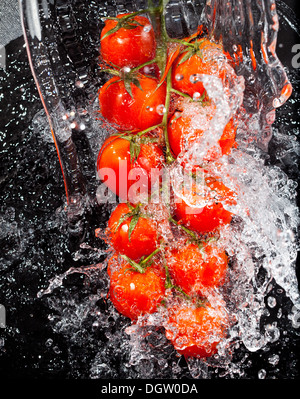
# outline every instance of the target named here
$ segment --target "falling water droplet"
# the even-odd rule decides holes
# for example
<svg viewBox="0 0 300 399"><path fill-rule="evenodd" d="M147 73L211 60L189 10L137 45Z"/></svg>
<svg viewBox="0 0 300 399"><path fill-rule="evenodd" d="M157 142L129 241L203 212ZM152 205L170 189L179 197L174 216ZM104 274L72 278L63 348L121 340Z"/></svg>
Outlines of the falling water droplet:
<svg viewBox="0 0 300 399"><path fill-rule="evenodd" d="M258 378L261 379L265 379L266 375L266 370L262 369L258 371Z"/></svg>
<svg viewBox="0 0 300 399"><path fill-rule="evenodd" d="M48 341L45 342L46 347L51 347L53 343L53 339L50 338L46 340Z"/></svg>
<svg viewBox="0 0 300 399"><path fill-rule="evenodd" d="M192 74L190 77L190 82L193 84L195 84L201 81L201 75L199 74Z"/></svg>
<svg viewBox="0 0 300 399"><path fill-rule="evenodd" d="M271 355L268 359L269 363L274 366L278 364L279 360L280 360L279 355L275 354L273 355Z"/></svg>
<svg viewBox="0 0 300 399"><path fill-rule="evenodd" d="M152 25L148 24L144 26L143 31L147 33L151 31L151 26Z"/></svg>
<svg viewBox="0 0 300 399"><path fill-rule="evenodd" d="M156 108L156 112L160 115L164 115L166 111L166 109L164 105L162 104L158 105Z"/></svg>
<svg viewBox="0 0 300 399"><path fill-rule="evenodd" d="M267 301L268 305L270 308L274 308L276 305L276 300L273 296L269 296L271 297L268 297Z"/></svg>
<svg viewBox="0 0 300 399"><path fill-rule="evenodd" d="M176 74L175 76L175 80L178 81L180 81L184 79L184 76L181 74Z"/></svg>
<svg viewBox="0 0 300 399"><path fill-rule="evenodd" d="M84 87L84 83L80 80L78 80L75 82L75 86L78 88L83 88Z"/></svg>
<svg viewBox="0 0 300 399"><path fill-rule="evenodd" d="M195 92L193 95L193 100L196 101L201 97L201 94L199 92Z"/></svg>
<svg viewBox="0 0 300 399"><path fill-rule="evenodd" d="M270 342L275 342L279 339L280 335L280 331L279 330L276 326L274 322L273 324L270 324L266 325L265 330L265 335L266 339Z"/></svg>

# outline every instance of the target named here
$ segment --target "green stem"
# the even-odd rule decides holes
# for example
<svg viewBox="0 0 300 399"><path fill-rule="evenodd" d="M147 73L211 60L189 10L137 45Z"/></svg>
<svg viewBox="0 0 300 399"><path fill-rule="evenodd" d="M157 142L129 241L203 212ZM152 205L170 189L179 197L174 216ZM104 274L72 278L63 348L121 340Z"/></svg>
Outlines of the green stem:
<svg viewBox="0 0 300 399"><path fill-rule="evenodd" d="M153 126L146 129L135 134L135 135L139 137L151 131L156 129L157 128L161 126L161 124L159 124L154 126Z"/></svg>
<svg viewBox="0 0 300 399"><path fill-rule="evenodd" d="M150 17L153 28L155 33L156 45L156 57L157 64L160 70L160 71L164 71L166 66L167 56L167 44L169 39L166 33L165 20L164 10L166 5L168 1L164 0L159 0L159 7L154 7L152 0L148 0L148 8L149 12L148 13Z"/></svg>
<svg viewBox="0 0 300 399"><path fill-rule="evenodd" d="M171 42L180 44L186 46L193 48L194 46L194 44L192 43L190 43L186 41L178 39L174 39L170 38L169 41Z"/></svg>
<svg viewBox="0 0 300 399"><path fill-rule="evenodd" d="M181 228L181 229L191 236L194 240L198 241L199 239L197 235L189 229L179 223L174 219L170 216L169 219L169 221Z"/></svg>
<svg viewBox="0 0 300 399"><path fill-rule="evenodd" d="M191 100L193 100L193 98L189 95L187 94L172 88L171 89L170 91L183 97L187 98Z"/></svg>
<svg viewBox="0 0 300 399"><path fill-rule="evenodd" d="M147 265L147 264L151 258L157 254L157 253L161 251L161 248L158 248L155 250L147 257L142 261L141 260L140 265L145 266L143 265Z"/></svg>
<svg viewBox="0 0 300 399"><path fill-rule="evenodd" d="M125 255L121 255L121 259L122 258L128 262L137 272L144 274L147 266L148 266L148 263L152 257L156 255L157 253L161 251L161 248L158 248L152 252L149 256L139 263L136 262L127 256Z"/></svg>
<svg viewBox="0 0 300 399"><path fill-rule="evenodd" d="M137 67L131 69L131 72L135 72L138 71L144 67L155 63L157 61L156 56L155 58L142 64L137 66Z"/></svg>
<svg viewBox="0 0 300 399"><path fill-rule="evenodd" d="M171 80L171 69L170 69L167 75L167 80L166 78L167 85L166 94L165 107L165 111L162 122L163 128L164 137L166 149L166 160L167 164L172 164L175 160L175 159L172 154L170 147L169 139L168 134L168 125L167 127L168 122L169 106L170 108L171 91L172 87Z"/></svg>
<svg viewBox="0 0 300 399"><path fill-rule="evenodd" d="M121 257L129 263L134 269L140 273L145 273L145 269L138 263L134 261L125 255L121 255Z"/></svg>
<svg viewBox="0 0 300 399"><path fill-rule="evenodd" d="M184 290L177 286L175 286L171 287L178 291L182 294L189 300L191 300L191 298Z"/></svg>
<svg viewBox="0 0 300 399"><path fill-rule="evenodd" d="M167 33L166 27L165 16L165 10L167 3L168 5L169 0L160 0L158 8L154 8L153 0L148 0L149 15L150 17L155 34L157 46L156 53L156 58L158 66L162 75L165 70L167 62L167 49L168 43L170 39ZM166 160L167 164L172 163L175 159L172 154L169 143L167 127L168 116L170 104L171 84L171 75L170 70L167 76L167 90L165 104L165 111L162 124L166 149Z"/></svg>
<svg viewBox="0 0 300 399"><path fill-rule="evenodd" d="M162 253L164 269L165 269L166 278L165 283L165 288L167 289L171 289L175 286L172 283L170 276L168 267L166 261L164 253Z"/></svg>

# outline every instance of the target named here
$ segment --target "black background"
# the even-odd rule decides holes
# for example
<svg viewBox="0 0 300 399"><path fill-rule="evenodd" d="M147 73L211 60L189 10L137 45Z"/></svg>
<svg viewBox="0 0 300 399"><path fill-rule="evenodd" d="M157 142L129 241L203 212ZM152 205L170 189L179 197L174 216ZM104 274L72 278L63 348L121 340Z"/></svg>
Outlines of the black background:
<svg viewBox="0 0 300 399"><path fill-rule="evenodd" d="M89 360L97 348L89 341L85 347L72 348L73 359L77 352L78 361L70 362L70 344L67 337L55 333L49 324L47 304L35 296L37 292L48 285L49 279L75 265L70 255L77 244L76 239L68 236L63 220L60 226L53 222L57 210L64 206L64 188L56 153L51 143L46 143L37 136L31 125L32 119L42 107L28 64L23 38L21 37L6 45L7 62L5 71L0 69L0 85L3 95L0 100L0 143L1 165L0 195L1 213L7 225L11 226L10 232L0 232L0 303L5 305L7 313L7 329L0 329L0 340L4 338L4 345L0 345L0 382L13 378L34 379L82 379L89 378L88 370ZM288 344L283 347L277 379L299 379L299 335L292 332L292 336ZM300 37L286 24L282 23L278 38L278 56L291 73L297 74L292 65L292 45L300 42ZM288 125L294 120L293 128L300 130L299 109L288 104L280 109L280 123ZM252 356L252 365L248 371L247 378L256 379L258 370L265 367L263 357L259 353ZM292 178L297 178L297 168L293 165L281 165ZM80 289L81 285L80 275L66 282L73 289ZM299 2L285 0L299 17ZM299 99L299 88L296 84L292 98ZM51 348L46 348L45 343L50 337L53 341ZM88 238L91 245L95 244L92 236ZM61 349L56 353L52 348L56 346ZM104 303L99 303L99 310L105 307ZM182 377L189 378L188 371ZM94 259L86 258L87 264ZM94 335L95 340L102 338Z"/></svg>

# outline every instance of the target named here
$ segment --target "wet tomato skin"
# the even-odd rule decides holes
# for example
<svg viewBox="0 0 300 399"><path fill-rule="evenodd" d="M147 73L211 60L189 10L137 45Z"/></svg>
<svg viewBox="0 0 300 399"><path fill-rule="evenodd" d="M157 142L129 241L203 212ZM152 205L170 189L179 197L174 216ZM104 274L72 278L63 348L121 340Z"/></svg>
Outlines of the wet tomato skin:
<svg viewBox="0 0 300 399"><path fill-rule="evenodd" d="M127 214L131 212L131 210L127 204L121 202L112 213L108 221L108 226L106 233L112 246L119 254L123 254L135 261L139 262L142 257L146 257L152 253L157 247L157 230L152 220L141 216L129 237L129 228L132 217L125 218L125 221L119 224L121 218L122 218Z"/></svg>
<svg viewBox="0 0 300 399"><path fill-rule="evenodd" d="M189 205L175 194L173 200L174 217L179 223L200 234L204 234L214 232L224 225L230 224L233 216L233 213L225 208L225 204L230 206L234 206L237 204L236 199L236 193L225 185L220 178L210 176L203 168L203 177L205 182L205 186L208 187L213 196L210 198L208 193L205 193L201 196L198 195L196 191L192 193L192 197L196 200L201 199L208 204L200 208L196 206L194 207Z"/></svg>
<svg viewBox="0 0 300 399"><path fill-rule="evenodd" d="M115 32L104 37L108 32L116 27L118 21L109 19L105 20L105 25L101 33L101 49L100 49L103 61L118 67L128 67L133 68L152 60L155 56L156 46L154 30L148 19L142 16L135 16L127 22L132 25L133 29L126 29L126 24ZM121 18L128 14L121 14L116 17Z"/></svg>
<svg viewBox="0 0 300 399"><path fill-rule="evenodd" d="M163 117L163 112L161 111L164 107L166 95L166 86L165 81L162 85L158 86L158 80L154 78L140 75L138 79L141 86L141 90L135 83L130 83L132 95L126 90L124 81L115 76L105 83L99 92L99 97L100 111L104 119L105 119L117 129L123 131L142 131L156 125L161 124Z"/></svg>
<svg viewBox="0 0 300 399"><path fill-rule="evenodd" d="M164 297L165 291L165 276L162 268L154 264L146 268L145 273L141 273L133 270L129 263L123 262L120 268L110 272L110 287L109 291L110 299L118 311L123 315L135 321L140 315L150 314L156 311L161 302Z"/></svg>
<svg viewBox="0 0 300 399"><path fill-rule="evenodd" d="M97 170L100 178L112 191L124 201L128 201L136 203L134 193L131 194L130 188L140 179L140 194L148 194L158 175L152 172L154 170L158 171L163 167L164 157L161 147L155 143L149 143L141 144L140 152L136 160L132 160L130 152L130 142L126 139L116 136L110 136L104 142L99 152L97 159ZM134 172L132 178L130 172Z"/></svg>
<svg viewBox="0 0 300 399"><path fill-rule="evenodd" d="M175 285L180 287L187 295L195 294L199 295L207 288L214 288L220 286L225 280L228 262L227 256L223 248L219 248L216 244L203 244L201 251L197 244L190 243L180 248L173 249L166 254L166 259L170 275L174 281Z"/></svg>
<svg viewBox="0 0 300 399"><path fill-rule="evenodd" d="M205 134L204 130L200 127L194 128L192 124L193 116L191 115L182 115L174 114L171 118L168 125L168 130L170 146L172 151L176 157L183 151L188 150L195 141L200 139ZM222 155L227 155L235 145L236 128L234 124L233 120L230 120L225 127L219 142L221 149ZM217 155L213 152L210 156L210 158L215 159ZM213 115L210 115L210 119L212 119Z"/></svg>
<svg viewBox="0 0 300 399"><path fill-rule="evenodd" d="M221 203L214 203L206 206L202 208L193 208L188 205L182 200L178 198L177 201L175 198L174 209L174 213L176 218L180 224L182 224L188 228L201 234L209 233L214 231L223 225L229 224L232 219L232 213L224 208Z"/></svg>
<svg viewBox="0 0 300 399"><path fill-rule="evenodd" d="M191 357L202 358L210 357L217 352L217 346L221 340L225 338L228 325L227 319L224 315L221 309L215 309L208 305L198 307L188 306L174 306L169 309L169 317L166 326L166 336L172 343L176 350L187 358Z"/></svg>
<svg viewBox="0 0 300 399"><path fill-rule="evenodd" d="M198 75L210 75L216 76L223 80L225 79L226 74L224 68L222 68L222 64L216 59L216 55L222 56L226 58L220 45L213 42L207 39L201 39L198 41L199 47L199 51L188 58L187 60L183 61L184 57L186 56L186 52L183 52L178 58L172 69L172 84L173 88L193 97L195 93L198 93L201 97L205 90L204 86L201 79ZM214 57L207 57L209 51L213 51ZM203 53L207 56L203 57Z"/></svg>

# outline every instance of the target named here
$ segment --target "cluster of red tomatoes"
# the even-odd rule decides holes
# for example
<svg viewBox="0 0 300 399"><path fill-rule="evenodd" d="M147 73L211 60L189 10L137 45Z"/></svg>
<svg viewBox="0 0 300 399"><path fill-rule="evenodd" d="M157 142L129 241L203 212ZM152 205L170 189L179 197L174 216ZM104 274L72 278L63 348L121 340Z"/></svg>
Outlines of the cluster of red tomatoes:
<svg viewBox="0 0 300 399"><path fill-rule="evenodd" d="M163 191L160 174L150 172L166 170L178 156L204 135L205 127L214 116L215 106L208 97L202 82L194 77L198 74L214 75L226 82L225 71L217 59L206 59L205 54L212 49L224 58L222 46L206 38L196 35L181 41L170 41L165 44L165 59L161 58L162 51L158 46L153 28L148 18L133 13L107 19L101 34L101 59L106 71L112 75L99 91L99 103L101 116L117 131L105 140L98 155L97 170L101 179L121 200L110 216L105 236L113 251L108 264L110 283L109 296L117 311L135 321L159 311L163 318L166 335L178 352L187 356L206 357L215 353L217 345L225 336L228 323L225 305L213 305L208 301L206 293L225 283L228 264L228 258L225 250L218 242L218 233L223 226L231 223L232 213L225 209L219 198L225 198L227 202L235 202L234 193L223 184L220 178L211 175L202 167L202 185L216 196L203 208L194 208L176 196L171 188L169 203L151 202L151 189L155 183ZM236 128L232 119L225 128L219 143L222 154L228 154L235 143ZM131 172L138 172L141 183L136 193L132 188L134 182L130 177ZM193 124L195 109L203 116L201 128ZM141 191L150 201L139 202ZM109 170L115 177L109 179Z"/></svg>

